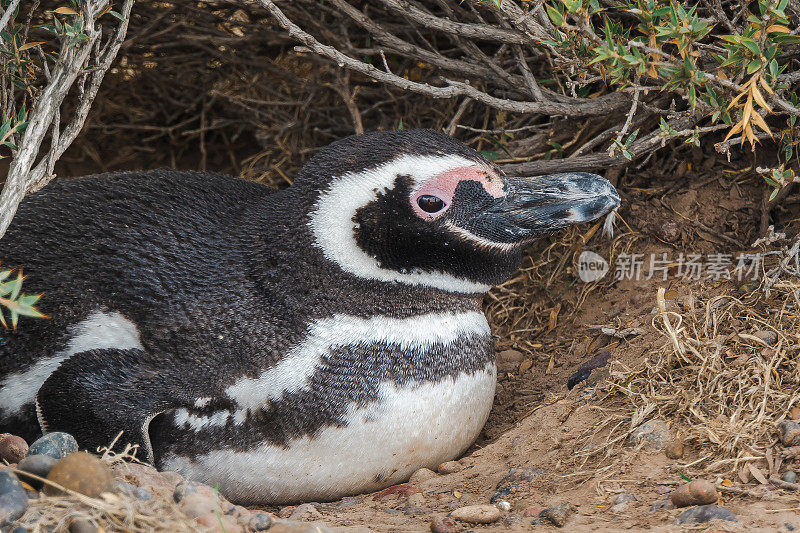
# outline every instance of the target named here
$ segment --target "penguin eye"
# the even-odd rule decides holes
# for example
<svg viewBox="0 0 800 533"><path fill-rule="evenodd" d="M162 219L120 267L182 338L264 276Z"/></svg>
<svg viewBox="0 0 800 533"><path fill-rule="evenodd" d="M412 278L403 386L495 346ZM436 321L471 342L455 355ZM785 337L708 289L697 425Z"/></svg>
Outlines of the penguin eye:
<svg viewBox="0 0 800 533"><path fill-rule="evenodd" d="M431 195L421 195L417 200L418 207L424 211L428 213L435 213L441 210L444 206L443 200L435 196Z"/></svg>

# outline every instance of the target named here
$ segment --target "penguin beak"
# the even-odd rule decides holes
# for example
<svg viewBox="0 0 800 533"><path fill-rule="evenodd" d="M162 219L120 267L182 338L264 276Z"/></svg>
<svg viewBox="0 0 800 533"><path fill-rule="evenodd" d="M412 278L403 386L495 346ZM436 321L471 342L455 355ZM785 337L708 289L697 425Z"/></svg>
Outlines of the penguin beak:
<svg viewBox="0 0 800 533"><path fill-rule="evenodd" d="M620 204L620 198L615 188L605 179L598 175L587 173L565 173L529 178L505 178L505 195L497 199L469 222L471 232L498 243L520 243L544 233L564 228L571 225L596 219L617 208Z"/></svg>

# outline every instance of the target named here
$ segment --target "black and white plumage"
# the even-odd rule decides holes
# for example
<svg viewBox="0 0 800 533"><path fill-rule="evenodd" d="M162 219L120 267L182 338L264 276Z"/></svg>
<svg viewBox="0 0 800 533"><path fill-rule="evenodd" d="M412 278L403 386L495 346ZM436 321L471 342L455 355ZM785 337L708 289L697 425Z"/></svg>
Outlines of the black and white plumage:
<svg viewBox="0 0 800 533"><path fill-rule="evenodd" d="M290 188L277 192L257 184L217 174L165 171L119 173L57 181L23 201L13 225L0 243L2 265L24 269L26 292L44 292L40 307L51 319L23 319L18 329L0 336L0 429L33 437L40 431L68 430L87 448L108 444L120 429L159 466L220 487L228 497L243 503L330 499L403 481L412 471L456 457L475 440L492 406L496 377L492 336L481 308L481 298L490 286L511 277L526 245L541 234L604 215L620 203L614 188L598 175L575 173L535 178L509 178L476 152L445 135L425 130L370 133L341 140L320 151L303 169Z"/></svg>

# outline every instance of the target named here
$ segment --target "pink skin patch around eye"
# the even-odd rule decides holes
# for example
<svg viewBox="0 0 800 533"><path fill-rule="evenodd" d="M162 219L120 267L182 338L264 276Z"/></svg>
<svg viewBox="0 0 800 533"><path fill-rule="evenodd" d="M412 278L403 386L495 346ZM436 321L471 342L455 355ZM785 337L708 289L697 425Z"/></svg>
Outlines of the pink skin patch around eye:
<svg viewBox="0 0 800 533"><path fill-rule="evenodd" d="M461 181L476 181L482 184L487 193L495 198L504 197L503 182L495 173L481 166L472 166L455 168L434 176L424 183L417 191L413 193L410 199L413 210L421 219L430 220L438 218L446 212L451 204L456 188ZM445 205L440 211L433 213L427 213L420 208L417 201L419 197L425 195L434 195L443 201Z"/></svg>

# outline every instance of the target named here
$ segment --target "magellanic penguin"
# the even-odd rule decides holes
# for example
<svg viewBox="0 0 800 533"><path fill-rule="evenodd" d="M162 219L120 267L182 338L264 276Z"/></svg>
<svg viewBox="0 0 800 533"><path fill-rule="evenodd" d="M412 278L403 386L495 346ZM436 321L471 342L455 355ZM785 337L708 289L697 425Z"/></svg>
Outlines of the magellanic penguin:
<svg viewBox="0 0 800 533"><path fill-rule="evenodd" d="M56 181L24 200L0 247L2 266L24 269L26 293L44 292L40 307L49 319L23 318L16 330L0 332L0 429L32 438L40 431L70 431L85 449L108 444L121 429L154 465L218 487L227 497L240 503L278 503L302 500L329 500L402 482L419 467L431 467L460 455L477 437L490 412L496 381L493 341L480 301L491 286L509 278L520 264L524 247L542 234L602 216L619 205L618 193L605 179L585 172L513 179L468 146L429 129L366 133L335 142L314 156L287 189L276 192L266 186L223 175L166 170L107 174Z"/></svg>

